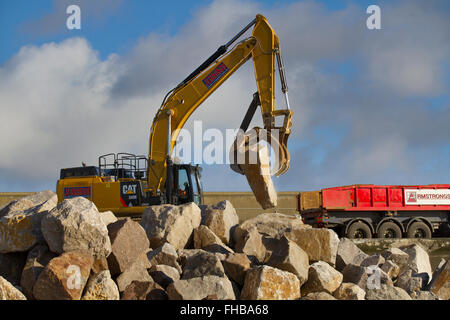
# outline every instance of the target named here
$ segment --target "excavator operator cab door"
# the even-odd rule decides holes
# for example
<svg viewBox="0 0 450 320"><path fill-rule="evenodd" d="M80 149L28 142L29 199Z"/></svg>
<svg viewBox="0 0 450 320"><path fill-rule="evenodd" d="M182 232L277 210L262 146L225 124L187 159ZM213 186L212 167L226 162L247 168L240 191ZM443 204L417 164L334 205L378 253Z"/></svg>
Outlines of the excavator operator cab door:
<svg viewBox="0 0 450 320"><path fill-rule="evenodd" d="M200 170L197 166L185 165L174 165L174 190L173 190L177 205L178 204L182 204L192 202L196 203L198 205L202 204L202 191L200 181Z"/></svg>

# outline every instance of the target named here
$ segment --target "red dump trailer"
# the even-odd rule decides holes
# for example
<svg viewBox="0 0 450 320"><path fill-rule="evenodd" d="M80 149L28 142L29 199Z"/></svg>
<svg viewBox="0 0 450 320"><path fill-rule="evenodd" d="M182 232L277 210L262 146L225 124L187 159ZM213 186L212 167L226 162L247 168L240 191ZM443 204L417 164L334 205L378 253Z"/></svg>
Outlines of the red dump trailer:
<svg viewBox="0 0 450 320"><path fill-rule="evenodd" d="M450 184L437 184L435 185L417 185L413 186L393 185L354 185L328 188L318 191L300 192L297 197L297 209L305 223L318 227L325 227L334 229L342 236L350 238L370 238L374 237L383 238L430 238L441 231L446 233L449 228L450 214Z"/></svg>

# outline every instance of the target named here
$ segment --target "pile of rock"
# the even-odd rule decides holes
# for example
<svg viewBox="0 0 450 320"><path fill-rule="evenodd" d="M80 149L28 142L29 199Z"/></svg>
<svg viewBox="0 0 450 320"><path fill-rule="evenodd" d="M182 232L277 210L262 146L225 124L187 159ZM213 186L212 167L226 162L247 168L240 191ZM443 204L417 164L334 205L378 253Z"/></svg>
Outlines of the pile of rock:
<svg viewBox="0 0 450 320"><path fill-rule="evenodd" d="M119 220L110 212L100 213L91 201L80 197L65 200L57 205L56 195L48 190L10 203L0 211L0 299L34 299L41 300L64 299L103 300L220 299L327 299L357 300L370 299L450 299L450 269L448 261L444 262L432 273L427 252L417 245L401 248L392 248L377 255L367 255L348 239L340 239L332 230L311 228L296 217L282 214L265 213L240 224L235 210L228 200L212 206L198 206L192 203L178 206L162 205L146 208L139 223L129 218Z"/></svg>

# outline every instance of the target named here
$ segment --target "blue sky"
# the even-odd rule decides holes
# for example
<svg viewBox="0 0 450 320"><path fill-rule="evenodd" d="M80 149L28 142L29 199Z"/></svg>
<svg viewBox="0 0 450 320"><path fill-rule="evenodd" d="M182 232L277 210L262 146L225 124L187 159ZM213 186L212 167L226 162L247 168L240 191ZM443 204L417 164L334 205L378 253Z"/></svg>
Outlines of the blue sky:
<svg viewBox="0 0 450 320"><path fill-rule="evenodd" d="M0 166L0 191L31 191L54 188L60 167L78 165L83 160L94 164L101 153L127 151L146 154L148 139L148 126L163 95L238 31L257 13L264 13L278 34L285 59L292 105L295 113L290 145L292 162L289 173L274 180L278 190L308 190L355 183L406 184L449 183L450 130L449 126L450 90L450 4L446 1L348 1L267 1L234 0L228 1L59 0L24 1L0 0L0 98L1 114L7 125L0 140L4 153ZM227 128L238 126L241 120L232 116L243 112L238 105L248 105L255 87L251 66L245 66L206 102L198 116L210 127ZM213 165L205 167L204 184L208 191L249 190L244 178L233 174L226 166ZM365 28L366 7L378 3L382 12L382 30L370 31ZM65 8L70 4L80 4L82 17L82 30L67 30ZM134 122L119 122L120 118L137 120ZM105 118L112 122L110 126L102 125ZM233 104L234 111L223 112Z"/></svg>

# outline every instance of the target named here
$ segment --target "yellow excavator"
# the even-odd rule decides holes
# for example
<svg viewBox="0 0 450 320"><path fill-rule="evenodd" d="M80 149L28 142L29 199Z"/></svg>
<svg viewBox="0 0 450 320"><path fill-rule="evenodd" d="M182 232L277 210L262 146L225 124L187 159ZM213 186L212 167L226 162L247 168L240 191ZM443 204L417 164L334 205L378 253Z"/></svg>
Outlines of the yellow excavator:
<svg viewBox="0 0 450 320"><path fill-rule="evenodd" d="M151 128L148 157L126 153L110 153L99 157L98 166L86 166L61 169L57 187L58 201L79 196L85 197L94 202L100 211L110 210L119 216L140 215L147 206L167 203L176 204L191 202L202 204L203 198L200 176L201 168L197 165L175 163L171 156L176 143L178 134L192 113L220 86L238 69L247 61L252 58L258 91L253 95L253 99L240 127L242 132L246 132L256 110L260 106L265 130L270 133L273 129L277 130L277 139L268 139L268 143L279 152L279 163L274 174L281 175L289 169L289 155L287 143L290 132L292 112L289 106L288 91L278 37L264 16L258 14L254 20L246 26L226 44L222 46L178 85L167 93L154 118ZM275 110L275 68L278 67L282 91L285 97L286 109ZM240 174L244 174L242 165L232 163L231 168ZM250 27L254 27L250 37L237 41ZM284 117L281 126L276 126L276 117Z"/></svg>

